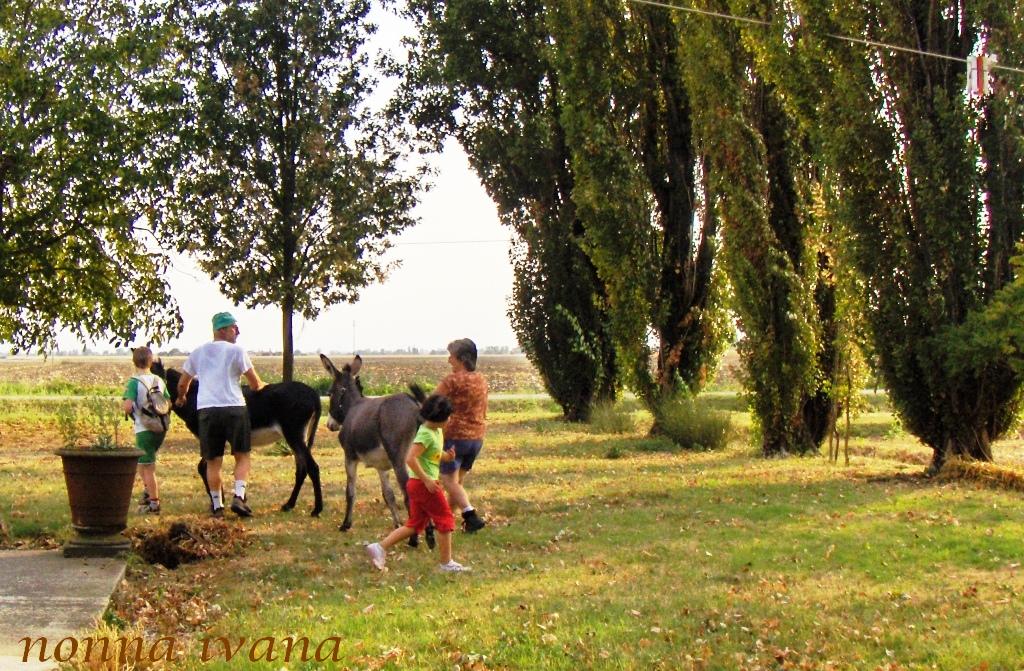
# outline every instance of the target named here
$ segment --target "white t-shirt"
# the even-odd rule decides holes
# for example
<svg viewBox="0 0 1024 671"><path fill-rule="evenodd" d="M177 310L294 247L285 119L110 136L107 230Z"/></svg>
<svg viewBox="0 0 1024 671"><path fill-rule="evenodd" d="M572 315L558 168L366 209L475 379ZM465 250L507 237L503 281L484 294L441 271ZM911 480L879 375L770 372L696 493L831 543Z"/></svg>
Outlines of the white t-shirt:
<svg viewBox="0 0 1024 671"><path fill-rule="evenodd" d="M241 390L239 377L253 367L245 350L241 346L225 341L211 341L204 344L194 350L183 365L183 371L199 380L199 387L197 408L246 406Z"/></svg>

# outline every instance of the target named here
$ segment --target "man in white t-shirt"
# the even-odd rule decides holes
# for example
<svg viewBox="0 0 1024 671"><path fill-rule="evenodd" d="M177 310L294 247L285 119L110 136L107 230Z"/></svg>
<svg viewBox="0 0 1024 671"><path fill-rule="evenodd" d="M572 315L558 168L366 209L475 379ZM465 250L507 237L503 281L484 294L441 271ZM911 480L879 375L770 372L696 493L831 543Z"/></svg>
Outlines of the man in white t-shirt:
<svg viewBox="0 0 1024 671"><path fill-rule="evenodd" d="M243 375L252 390L258 390L266 386L256 372L244 348L235 344L240 332L234 317L229 312L219 312L212 317L213 341L203 344L192 352L183 366L183 372L178 386L176 404L183 405L193 378L200 381L197 402L201 454L207 465L207 479L214 517L224 517L224 504L221 498L221 473L225 444L229 442L235 463L234 478L234 494L231 511L242 517L251 517L252 512L246 501L246 486L251 464L250 455L251 446L250 421L239 379Z"/></svg>

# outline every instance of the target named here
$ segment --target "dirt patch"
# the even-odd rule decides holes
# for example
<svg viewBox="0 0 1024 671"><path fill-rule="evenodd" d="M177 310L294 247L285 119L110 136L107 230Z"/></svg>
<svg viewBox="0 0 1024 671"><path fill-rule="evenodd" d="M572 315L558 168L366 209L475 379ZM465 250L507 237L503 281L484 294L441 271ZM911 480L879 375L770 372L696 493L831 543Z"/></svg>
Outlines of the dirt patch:
<svg viewBox="0 0 1024 671"><path fill-rule="evenodd" d="M131 540L133 551L148 563L161 565L172 570L182 564L242 554L252 540L245 528L216 519L202 521L184 522L180 521L172 523L165 529L132 529L127 534Z"/></svg>
<svg viewBox="0 0 1024 671"><path fill-rule="evenodd" d="M927 476L925 472L904 473L895 473L879 475L853 475L852 478L862 480L867 483L876 484L902 484L921 487L936 484L935 480Z"/></svg>

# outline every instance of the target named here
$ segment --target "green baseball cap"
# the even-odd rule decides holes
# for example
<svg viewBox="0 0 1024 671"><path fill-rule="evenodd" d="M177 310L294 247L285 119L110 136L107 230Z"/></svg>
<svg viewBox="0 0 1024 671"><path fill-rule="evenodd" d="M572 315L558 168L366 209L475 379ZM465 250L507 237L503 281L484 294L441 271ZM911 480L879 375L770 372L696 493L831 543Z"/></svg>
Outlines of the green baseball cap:
<svg viewBox="0 0 1024 671"><path fill-rule="evenodd" d="M213 330L217 330L231 326L237 323L236 319L228 312L221 312L213 315L212 322Z"/></svg>

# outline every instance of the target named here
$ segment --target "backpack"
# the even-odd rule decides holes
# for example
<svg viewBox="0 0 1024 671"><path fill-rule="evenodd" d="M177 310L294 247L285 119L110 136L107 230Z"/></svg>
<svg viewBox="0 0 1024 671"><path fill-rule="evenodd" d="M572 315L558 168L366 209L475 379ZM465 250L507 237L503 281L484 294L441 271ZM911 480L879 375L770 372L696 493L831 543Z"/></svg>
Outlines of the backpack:
<svg viewBox="0 0 1024 671"><path fill-rule="evenodd" d="M147 388L144 381L141 377L135 377L139 384L143 386L144 392L144 399L139 408L139 421L145 430L160 433L166 432L169 426L171 406L170 400L164 395L158 380L152 386Z"/></svg>

